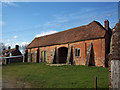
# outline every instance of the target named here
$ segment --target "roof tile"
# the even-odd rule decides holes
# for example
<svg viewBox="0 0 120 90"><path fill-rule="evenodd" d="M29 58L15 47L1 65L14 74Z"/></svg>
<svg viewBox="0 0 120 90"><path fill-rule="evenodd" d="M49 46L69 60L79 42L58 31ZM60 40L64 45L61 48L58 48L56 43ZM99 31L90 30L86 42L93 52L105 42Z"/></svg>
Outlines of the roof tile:
<svg viewBox="0 0 120 90"><path fill-rule="evenodd" d="M53 34L40 37L35 38L27 47L28 48L29 48L44 46L57 44L68 43L76 41L85 40L96 38L104 37L106 32L106 30L99 22L95 21L91 22L90 24L74 28L70 29L60 32Z"/></svg>

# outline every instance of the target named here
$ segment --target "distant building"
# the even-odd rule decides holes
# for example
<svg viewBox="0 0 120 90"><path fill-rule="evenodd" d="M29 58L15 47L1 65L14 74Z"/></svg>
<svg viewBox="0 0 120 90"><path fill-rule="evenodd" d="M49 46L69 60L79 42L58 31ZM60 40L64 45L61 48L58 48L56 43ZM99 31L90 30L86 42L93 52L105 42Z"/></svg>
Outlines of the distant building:
<svg viewBox="0 0 120 90"><path fill-rule="evenodd" d="M109 21L107 20L106 19L104 23L105 27L102 26L99 22L95 21L91 22L90 24L74 28L60 32L53 34L35 38L26 48L25 57L24 62L40 62L55 63L63 64L61 63L68 64L79 65L96 66L100 66L104 67L108 66L108 54L110 51L110 42L112 31L109 27Z"/></svg>
<svg viewBox="0 0 120 90"><path fill-rule="evenodd" d="M20 52L18 44L17 46L16 44L15 48L11 49L10 45L7 50L4 49L1 54L2 56L0 56L1 57L2 57L2 64L7 64L11 63L22 62L23 61L21 52Z"/></svg>

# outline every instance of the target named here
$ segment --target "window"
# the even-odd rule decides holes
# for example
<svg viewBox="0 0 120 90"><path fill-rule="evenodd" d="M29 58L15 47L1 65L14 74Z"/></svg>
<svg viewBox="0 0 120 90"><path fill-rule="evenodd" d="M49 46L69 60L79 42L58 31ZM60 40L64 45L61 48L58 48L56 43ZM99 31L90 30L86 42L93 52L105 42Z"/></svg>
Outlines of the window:
<svg viewBox="0 0 120 90"><path fill-rule="evenodd" d="M47 58L47 51L41 51L41 60L42 62L46 62Z"/></svg>
<svg viewBox="0 0 120 90"><path fill-rule="evenodd" d="M53 50L51 50L51 56L53 56Z"/></svg>
<svg viewBox="0 0 120 90"><path fill-rule="evenodd" d="M75 48L75 55L76 57L80 57L80 48Z"/></svg>

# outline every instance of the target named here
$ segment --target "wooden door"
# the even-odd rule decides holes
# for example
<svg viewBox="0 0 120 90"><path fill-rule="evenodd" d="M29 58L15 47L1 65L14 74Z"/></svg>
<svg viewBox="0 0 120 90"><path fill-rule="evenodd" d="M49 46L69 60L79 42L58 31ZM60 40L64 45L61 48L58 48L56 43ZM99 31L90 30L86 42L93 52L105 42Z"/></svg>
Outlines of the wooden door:
<svg viewBox="0 0 120 90"><path fill-rule="evenodd" d="M48 52L44 51L44 62L46 62L47 58L47 53Z"/></svg>
<svg viewBox="0 0 120 90"><path fill-rule="evenodd" d="M46 62L47 58L47 51L42 51L41 54L41 58L42 62Z"/></svg>
<svg viewBox="0 0 120 90"><path fill-rule="evenodd" d="M42 62L44 62L44 51L42 51L41 54L42 57L41 58Z"/></svg>

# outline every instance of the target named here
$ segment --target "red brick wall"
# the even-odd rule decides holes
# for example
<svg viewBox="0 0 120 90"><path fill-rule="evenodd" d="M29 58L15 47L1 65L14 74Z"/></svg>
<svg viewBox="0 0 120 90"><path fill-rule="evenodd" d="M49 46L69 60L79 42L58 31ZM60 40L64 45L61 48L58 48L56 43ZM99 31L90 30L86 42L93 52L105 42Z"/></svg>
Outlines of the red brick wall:
<svg viewBox="0 0 120 90"><path fill-rule="evenodd" d="M97 39L95 40L91 40L85 41L74 43L72 43L73 47L73 61L75 65L85 65L86 51L88 47L88 43L92 43L93 45L94 55L95 61L95 65L98 66L104 66L105 58L105 39ZM81 54L81 56L79 57L75 57L75 54L74 49L76 48L80 48Z"/></svg>
<svg viewBox="0 0 120 90"><path fill-rule="evenodd" d="M88 43L92 43L93 45L94 55L95 61L95 65L97 66L101 66L105 67L105 59L106 59L105 55L106 57L105 52L105 46L106 48L105 43L105 38L101 39L99 39L89 40L83 41L72 43L69 44L73 46L73 61L74 65L85 65L86 52L88 45ZM47 51L47 62L50 63L51 61L51 50L54 50L55 47L59 48L62 47L67 47L68 49L68 44L63 44L59 45L56 45L44 47L40 47L39 50L40 51L39 54L39 58L41 58L41 51ZM75 48L80 48L80 55L82 56L78 57L75 57ZM31 51L31 53L35 53L33 52L37 51L38 48L32 48ZM33 62L37 62L35 60L35 55L33 55L33 59L34 58ZM30 52L30 49L28 49L28 52ZM41 63L41 59L39 59L40 61Z"/></svg>

